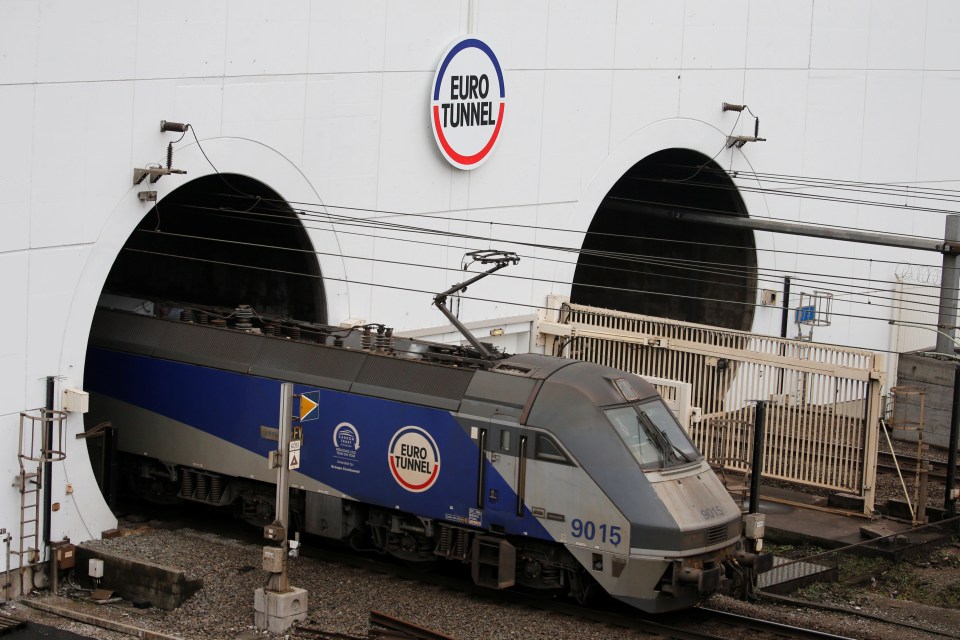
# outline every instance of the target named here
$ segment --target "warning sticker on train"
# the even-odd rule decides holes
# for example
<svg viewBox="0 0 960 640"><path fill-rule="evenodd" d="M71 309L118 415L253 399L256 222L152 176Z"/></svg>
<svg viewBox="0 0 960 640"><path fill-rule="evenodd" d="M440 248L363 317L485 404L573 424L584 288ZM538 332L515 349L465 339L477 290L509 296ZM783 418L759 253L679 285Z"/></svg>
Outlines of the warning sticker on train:
<svg viewBox="0 0 960 640"><path fill-rule="evenodd" d="M467 37L454 42L443 56L435 74L432 93L431 114L434 137L443 156L455 167L466 170L477 168L488 158L500 135L505 109L505 89L503 75L499 61L490 46L477 38Z"/></svg>
<svg viewBox="0 0 960 640"><path fill-rule="evenodd" d="M319 391L305 392L300 395L300 406L299 417L301 422L318 419L319 415L318 406L319 408Z"/></svg>
<svg viewBox="0 0 960 640"><path fill-rule="evenodd" d="M391 473L399 485L408 491L417 493L425 491L434 485L439 475L440 465L440 454L436 442L425 430L415 426L406 426L395 433L388 446L388 462Z"/></svg>
<svg viewBox="0 0 960 640"><path fill-rule="evenodd" d="M289 444L288 461L288 470L294 470L299 468L301 460L301 440L291 440Z"/></svg>

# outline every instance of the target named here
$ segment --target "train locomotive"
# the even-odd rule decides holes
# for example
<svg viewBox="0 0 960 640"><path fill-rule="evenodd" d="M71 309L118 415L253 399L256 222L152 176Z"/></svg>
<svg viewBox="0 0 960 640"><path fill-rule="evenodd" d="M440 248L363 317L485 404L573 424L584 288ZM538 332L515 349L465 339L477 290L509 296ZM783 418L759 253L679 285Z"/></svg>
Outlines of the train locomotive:
<svg viewBox="0 0 960 640"><path fill-rule="evenodd" d="M497 589L516 585L559 590L584 601L597 588L648 613L688 608L709 594L735 587L749 588L770 559L743 542L741 512L653 387L640 377L597 364L532 354L484 358L472 348L398 338L382 325L342 328L260 317L247 306L234 310L187 308L166 312L164 317L99 308L92 327L84 385L91 394L91 418L112 420L129 487L161 501L190 501L235 508L241 518L262 527L274 519L275 472L266 462L275 449L281 383L294 382L299 469L290 473L292 518L298 530L418 562L446 559L470 565L474 581Z"/></svg>

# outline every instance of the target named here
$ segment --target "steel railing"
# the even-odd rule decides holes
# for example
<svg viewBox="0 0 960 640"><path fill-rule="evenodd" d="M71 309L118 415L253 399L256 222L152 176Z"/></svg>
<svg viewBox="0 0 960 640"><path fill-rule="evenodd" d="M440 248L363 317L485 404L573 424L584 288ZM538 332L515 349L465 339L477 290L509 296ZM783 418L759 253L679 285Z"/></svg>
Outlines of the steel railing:
<svg viewBox="0 0 960 640"><path fill-rule="evenodd" d="M767 336L709 326L564 303L553 323L541 323L539 330L548 352L619 368L645 376L690 383L689 433L704 456L731 470L748 473L752 450L755 402L767 400L763 477L856 494L864 499L864 512L872 512L882 385L884 377L882 356L869 351ZM551 337L551 327L564 327Z"/></svg>

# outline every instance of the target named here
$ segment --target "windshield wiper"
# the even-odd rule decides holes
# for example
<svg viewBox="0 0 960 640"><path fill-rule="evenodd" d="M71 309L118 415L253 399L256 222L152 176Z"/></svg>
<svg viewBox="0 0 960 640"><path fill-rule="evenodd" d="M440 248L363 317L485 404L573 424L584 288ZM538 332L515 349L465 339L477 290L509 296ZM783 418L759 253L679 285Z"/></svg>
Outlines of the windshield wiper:
<svg viewBox="0 0 960 640"><path fill-rule="evenodd" d="M680 461L693 462L687 455L671 441L664 431L658 428L646 414L638 410L637 415L638 423L656 444L661 453L661 461L665 463L664 456L669 455L673 460Z"/></svg>

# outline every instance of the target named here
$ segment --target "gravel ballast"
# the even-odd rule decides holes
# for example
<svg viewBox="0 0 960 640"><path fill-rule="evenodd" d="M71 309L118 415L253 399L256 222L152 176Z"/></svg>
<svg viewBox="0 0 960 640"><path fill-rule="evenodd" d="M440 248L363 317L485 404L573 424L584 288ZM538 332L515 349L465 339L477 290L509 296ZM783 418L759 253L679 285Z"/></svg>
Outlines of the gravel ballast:
<svg viewBox="0 0 960 640"><path fill-rule="evenodd" d="M493 598L480 598L350 566L303 557L290 560L290 583L309 592L309 624L327 631L367 637L369 611L376 610L464 640L530 639L547 640L648 637L636 632L500 602ZM268 574L260 569L262 546L187 529L170 531L149 529L133 536L88 542L90 546L184 570L190 578L201 578L205 586L176 610L137 609L127 602L104 605L84 603L85 592L64 581L59 596L44 592L30 597L57 603L73 597L73 605L98 616L140 628L184 638L224 639L283 638L253 629L253 590L265 585ZM747 615L755 615L794 625L811 626L848 637L899 640L924 640L938 636L817 609L768 603L747 603L723 597L713 597L707 605ZM918 606L899 601L885 607L882 593L849 606L855 615L856 606L953 633L960 623L960 611ZM61 619L14 604L15 614L106 640L130 636Z"/></svg>

